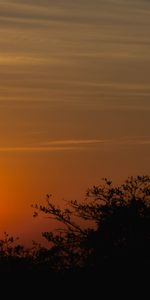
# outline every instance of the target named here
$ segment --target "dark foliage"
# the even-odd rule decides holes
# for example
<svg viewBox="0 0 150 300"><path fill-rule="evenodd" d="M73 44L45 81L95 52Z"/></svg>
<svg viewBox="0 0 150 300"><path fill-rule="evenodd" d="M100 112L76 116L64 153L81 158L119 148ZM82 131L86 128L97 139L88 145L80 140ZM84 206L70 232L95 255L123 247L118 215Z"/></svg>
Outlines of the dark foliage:
<svg viewBox="0 0 150 300"><path fill-rule="evenodd" d="M129 177L121 186L113 187L112 182L105 179L102 185L93 187L88 190L86 199L82 202L74 201L70 201L67 208L63 210L57 207L53 204L49 195L47 195L47 204L43 206L35 206L37 214L37 210L52 217L61 223L61 228L56 233L52 232L44 232L43 236L50 242L52 246L42 258L50 263L51 267L56 271L79 270L89 270L93 272L99 272L101 267L112 264L119 265L134 265L139 264L145 265L150 262L149 258L150 248L150 178L146 176Z"/></svg>
<svg viewBox="0 0 150 300"><path fill-rule="evenodd" d="M2 273L17 274L24 274L40 281L47 279L52 285L56 282L63 282L63 287L67 286L67 284L83 286L87 291L92 282L95 289L99 289L99 284L104 287L113 282L114 286L126 281L126 288L131 284L133 276L136 280L136 284L141 284L141 279L144 278L145 285L147 279L146 272L149 271L150 261L150 176L129 177L121 186L113 186L111 181L104 179L100 186L94 186L87 191L86 197L81 203L75 200L67 203L67 207L63 209L55 206L50 195L47 195L45 205L34 205L35 212L33 216L38 216L39 212L45 214L49 217L53 218L61 224L60 228L53 232L43 232L42 234L50 244L50 248L45 248L35 243L31 249L26 249L20 245L12 245L17 242L6 234L3 240L0 240L0 269Z"/></svg>

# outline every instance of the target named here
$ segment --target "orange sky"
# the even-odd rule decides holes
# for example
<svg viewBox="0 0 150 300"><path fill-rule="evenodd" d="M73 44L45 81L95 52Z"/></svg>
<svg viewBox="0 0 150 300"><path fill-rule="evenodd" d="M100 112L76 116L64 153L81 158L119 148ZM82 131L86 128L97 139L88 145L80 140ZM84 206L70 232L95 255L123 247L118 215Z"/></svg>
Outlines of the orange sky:
<svg viewBox="0 0 150 300"><path fill-rule="evenodd" d="M89 185L98 184L102 177L112 178L115 182L119 182L129 175L143 174L150 173L150 136L149 132L150 124L150 22L150 1L132 0L128 1L122 0L75 0L8 0L0 2L0 169L0 232L7 231L21 236L26 242L39 236L40 231L48 228L47 220L43 221L33 220L30 204L41 201L47 192L53 193L56 203L63 204L63 198L69 199L83 196Z"/></svg>

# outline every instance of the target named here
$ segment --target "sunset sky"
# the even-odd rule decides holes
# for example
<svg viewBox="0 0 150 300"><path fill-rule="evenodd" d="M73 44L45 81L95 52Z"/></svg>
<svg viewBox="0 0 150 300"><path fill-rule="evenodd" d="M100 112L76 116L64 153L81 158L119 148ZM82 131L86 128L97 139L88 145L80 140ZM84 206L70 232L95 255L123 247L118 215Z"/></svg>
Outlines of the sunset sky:
<svg viewBox="0 0 150 300"><path fill-rule="evenodd" d="M150 174L150 0L144 0L4 0L0 0L0 233L5 230L24 237L25 242L38 237L39 232L48 228L47 220L43 221L33 220L31 204L42 201L46 193L53 193L56 203L63 205L63 199L74 199L83 195L88 187L99 182L102 177L108 177L119 183L129 175Z"/></svg>

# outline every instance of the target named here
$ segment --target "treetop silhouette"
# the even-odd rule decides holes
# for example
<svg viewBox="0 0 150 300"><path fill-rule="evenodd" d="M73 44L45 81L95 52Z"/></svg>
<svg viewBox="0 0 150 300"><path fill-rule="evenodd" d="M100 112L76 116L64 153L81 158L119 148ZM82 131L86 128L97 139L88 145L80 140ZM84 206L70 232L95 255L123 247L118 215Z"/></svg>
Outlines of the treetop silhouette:
<svg viewBox="0 0 150 300"><path fill-rule="evenodd" d="M56 207L51 198L51 194L47 196L45 205L35 205L35 217L41 212L60 222L61 226L56 232L43 232L42 234L50 243L50 249L45 252L43 259L51 264L56 271L73 270L79 269L97 271L105 264L131 264L135 263L142 264L150 262L149 256L150 250L150 176L138 176L136 177L129 177L124 183L119 186L114 186L110 180L104 179L102 184L88 189L85 199L81 202L75 200L67 202L67 208L63 209Z"/></svg>

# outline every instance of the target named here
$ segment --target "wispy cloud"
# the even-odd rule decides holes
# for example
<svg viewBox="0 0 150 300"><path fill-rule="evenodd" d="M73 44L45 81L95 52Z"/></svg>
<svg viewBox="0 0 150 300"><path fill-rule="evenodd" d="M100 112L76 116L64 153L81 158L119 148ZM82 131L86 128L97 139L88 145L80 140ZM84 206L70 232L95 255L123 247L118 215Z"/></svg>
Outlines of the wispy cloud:
<svg viewBox="0 0 150 300"><path fill-rule="evenodd" d="M39 145L40 146L16 147L2 147L0 148L0 152L4 152L8 153L8 152L12 153L17 152L53 152L70 151L74 151L78 150L84 151L90 147L90 146L95 145L97 150L98 149L103 149L103 145L104 146L106 150L106 146L111 152L111 147L122 145L127 146L149 146L150 144L150 137L141 137L135 136L131 137L128 137L104 140L102 139L72 140L60 140L50 141L46 143L43 143L43 146ZM90 148L91 151L94 148Z"/></svg>
<svg viewBox="0 0 150 300"><path fill-rule="evenodd" d="M74 150L74 147L60 147L62 146L58 147L42 147L38 146L36 147L5 147L0 148L0 152L11 152L9 153L18 152L50 152L65 151ZM77 148L80 149L82 148Z"/></svg>
<svg viewBox="0 0 150 300"><path fill-rule="evenodd" d="M60 140L50 141L42 144L38 146L16 147L2 147L0 148L0 152L49 152L66 151L79 150L83 150L87 147L93 144L103 143L106 142L105 140L91 139L87 140Z"/></svg>
<svg viewBox="0 0 150 300"><path fill-rule="evenodd" d="M47 141L49 142L42 144L45 146L44 149L67 149L78 149L78 146L83 146L82 149L86 149L88 146L95 145L98 147L102 146L103 145L127 145L149 145L150 143L150 137L136 136L127 137L129 136L120 138L104 139L87 139L67 140L63 140ZM47 148L46 147L47 144Z"/></svg>
<svg viewBox="0 0 150 300"><path fill-rule="evenodd" d="M58 145L73 145L71 146L76 145L88 145L92 144L103 143L107 142L107 140L93 139L89 139L85 140L87 139L75 140L72 139L68 140L60 140L50 141L45 144L53 146Z"/></svg>
<svg viewBox="0 0 150 300"><path fill-rule="evenodd" d="M28 67L41 66L50 66L48 65L55 66L65 66L70 64L68 63L67 62L67 61L60 57L49 57L45 58L39 55L30 55L30 56L26 54L22 55L19 53L15 53L15 55L11 54L12 55L8 54L0 53L0 65L3 66L13 67L14 65L16 68L19 67L25 67L30 66ZM22 74L21 70L19 70L19 74L21 75ZM15 76L17 74L17 70L16 69L16 74L14 71ZM24 69L24 74L26 74L26 72Z"/></svg>

